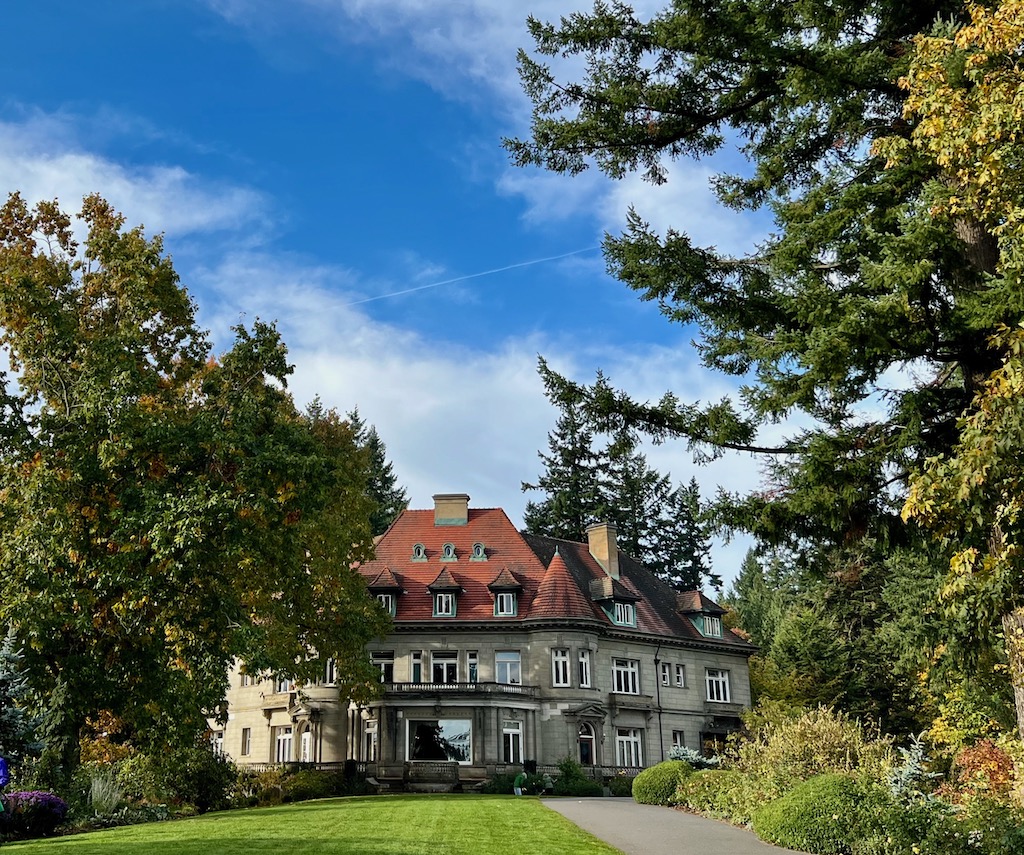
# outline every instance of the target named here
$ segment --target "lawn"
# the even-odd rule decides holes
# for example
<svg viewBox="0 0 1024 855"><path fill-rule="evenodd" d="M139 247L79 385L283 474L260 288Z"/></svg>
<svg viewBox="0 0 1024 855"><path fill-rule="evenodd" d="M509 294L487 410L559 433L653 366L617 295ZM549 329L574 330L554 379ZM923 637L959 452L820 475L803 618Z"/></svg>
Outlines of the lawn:
<svg viewBox="0 0 1024 855"><path fill-rule="evenodd" d="M5 855L66 852L70 855L185 855L276 853L280 855L332 854L363 855L518 855L531 852L556 852L560 855L619 855L619 851L586 833L533 798L465 795L448 796L404 795L336 799L217 813L191 819L126 827L38 841L4 844Z"/></svg>

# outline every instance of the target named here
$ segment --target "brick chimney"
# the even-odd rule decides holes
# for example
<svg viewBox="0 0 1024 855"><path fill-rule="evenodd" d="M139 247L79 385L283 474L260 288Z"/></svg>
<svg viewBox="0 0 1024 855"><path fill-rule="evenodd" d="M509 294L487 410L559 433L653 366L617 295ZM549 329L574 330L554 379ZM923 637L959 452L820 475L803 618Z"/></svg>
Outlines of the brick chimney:
<svg viewBox="0 0 1024 855"><path fill-rule="evenodd" d="M612 579L619 579L618 552L616 538L617 531L615 525L607 521L594 524L587 528L588 544L591 555Z"/></svg>
<svg viewBox="0 0 1024 855"><path fill-rule="evenodd" d="M435 494L433 497L435 505L435 526L465 526L468 522L468 505L470 497L468 494Z"/></svg>

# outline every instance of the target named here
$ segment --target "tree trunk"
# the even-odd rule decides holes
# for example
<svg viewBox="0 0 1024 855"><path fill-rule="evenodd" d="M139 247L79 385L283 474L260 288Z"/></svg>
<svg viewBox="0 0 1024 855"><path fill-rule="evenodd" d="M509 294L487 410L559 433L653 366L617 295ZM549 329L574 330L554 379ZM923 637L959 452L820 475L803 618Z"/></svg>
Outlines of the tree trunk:
<svg viewBox="0 0 1024 855"><path fill-rule="evenodd" d="M1019 737L1024 741L1024 607L1019 607L1004 616L1002 620L1005 640L1005 646L1013 691Z"/></svg>

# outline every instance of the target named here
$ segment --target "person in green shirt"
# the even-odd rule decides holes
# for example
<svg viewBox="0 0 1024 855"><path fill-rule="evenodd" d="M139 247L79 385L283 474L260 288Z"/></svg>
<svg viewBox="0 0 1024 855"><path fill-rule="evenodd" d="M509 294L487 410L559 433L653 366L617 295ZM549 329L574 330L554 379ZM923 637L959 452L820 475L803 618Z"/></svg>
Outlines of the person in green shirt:
<svg viewBox="0 0 1024 855"><path fill-rule="evenodd" d="M523 790L527 777L525 772L521 772L514 778L514 792L517 797L523 795Z"/></svg>

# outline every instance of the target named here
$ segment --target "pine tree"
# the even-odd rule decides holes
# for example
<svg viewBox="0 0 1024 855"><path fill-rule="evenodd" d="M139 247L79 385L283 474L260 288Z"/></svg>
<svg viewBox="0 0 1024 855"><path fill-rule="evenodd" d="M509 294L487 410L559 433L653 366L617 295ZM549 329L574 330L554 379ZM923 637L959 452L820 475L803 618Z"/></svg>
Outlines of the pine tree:
<svg viewBox="0 0 1024 855"><path fill-rule="evenodd" d="M0 757L4 757L11 766L16 766L27 755L38 752L41 748L35 737L35 732L38 722L28 714L21 704L28 692L28 681L22 669L23 656L16 650L13 634L8 634L0 644Z"/></svg>
<svg viewBox="0 0 1024 855"><path fill-rule="evenodd" d="M399 486L392 462L387 459L385 443L381 439L375 426L366 424L356 408L347 414L347 418L354 430L357 443L367 451L369 458L369 478L367 486L367 493L376 505L371 517L371 529L374 536L383 534L395 519L407 508L409 500L405 488Z"/></svg>

